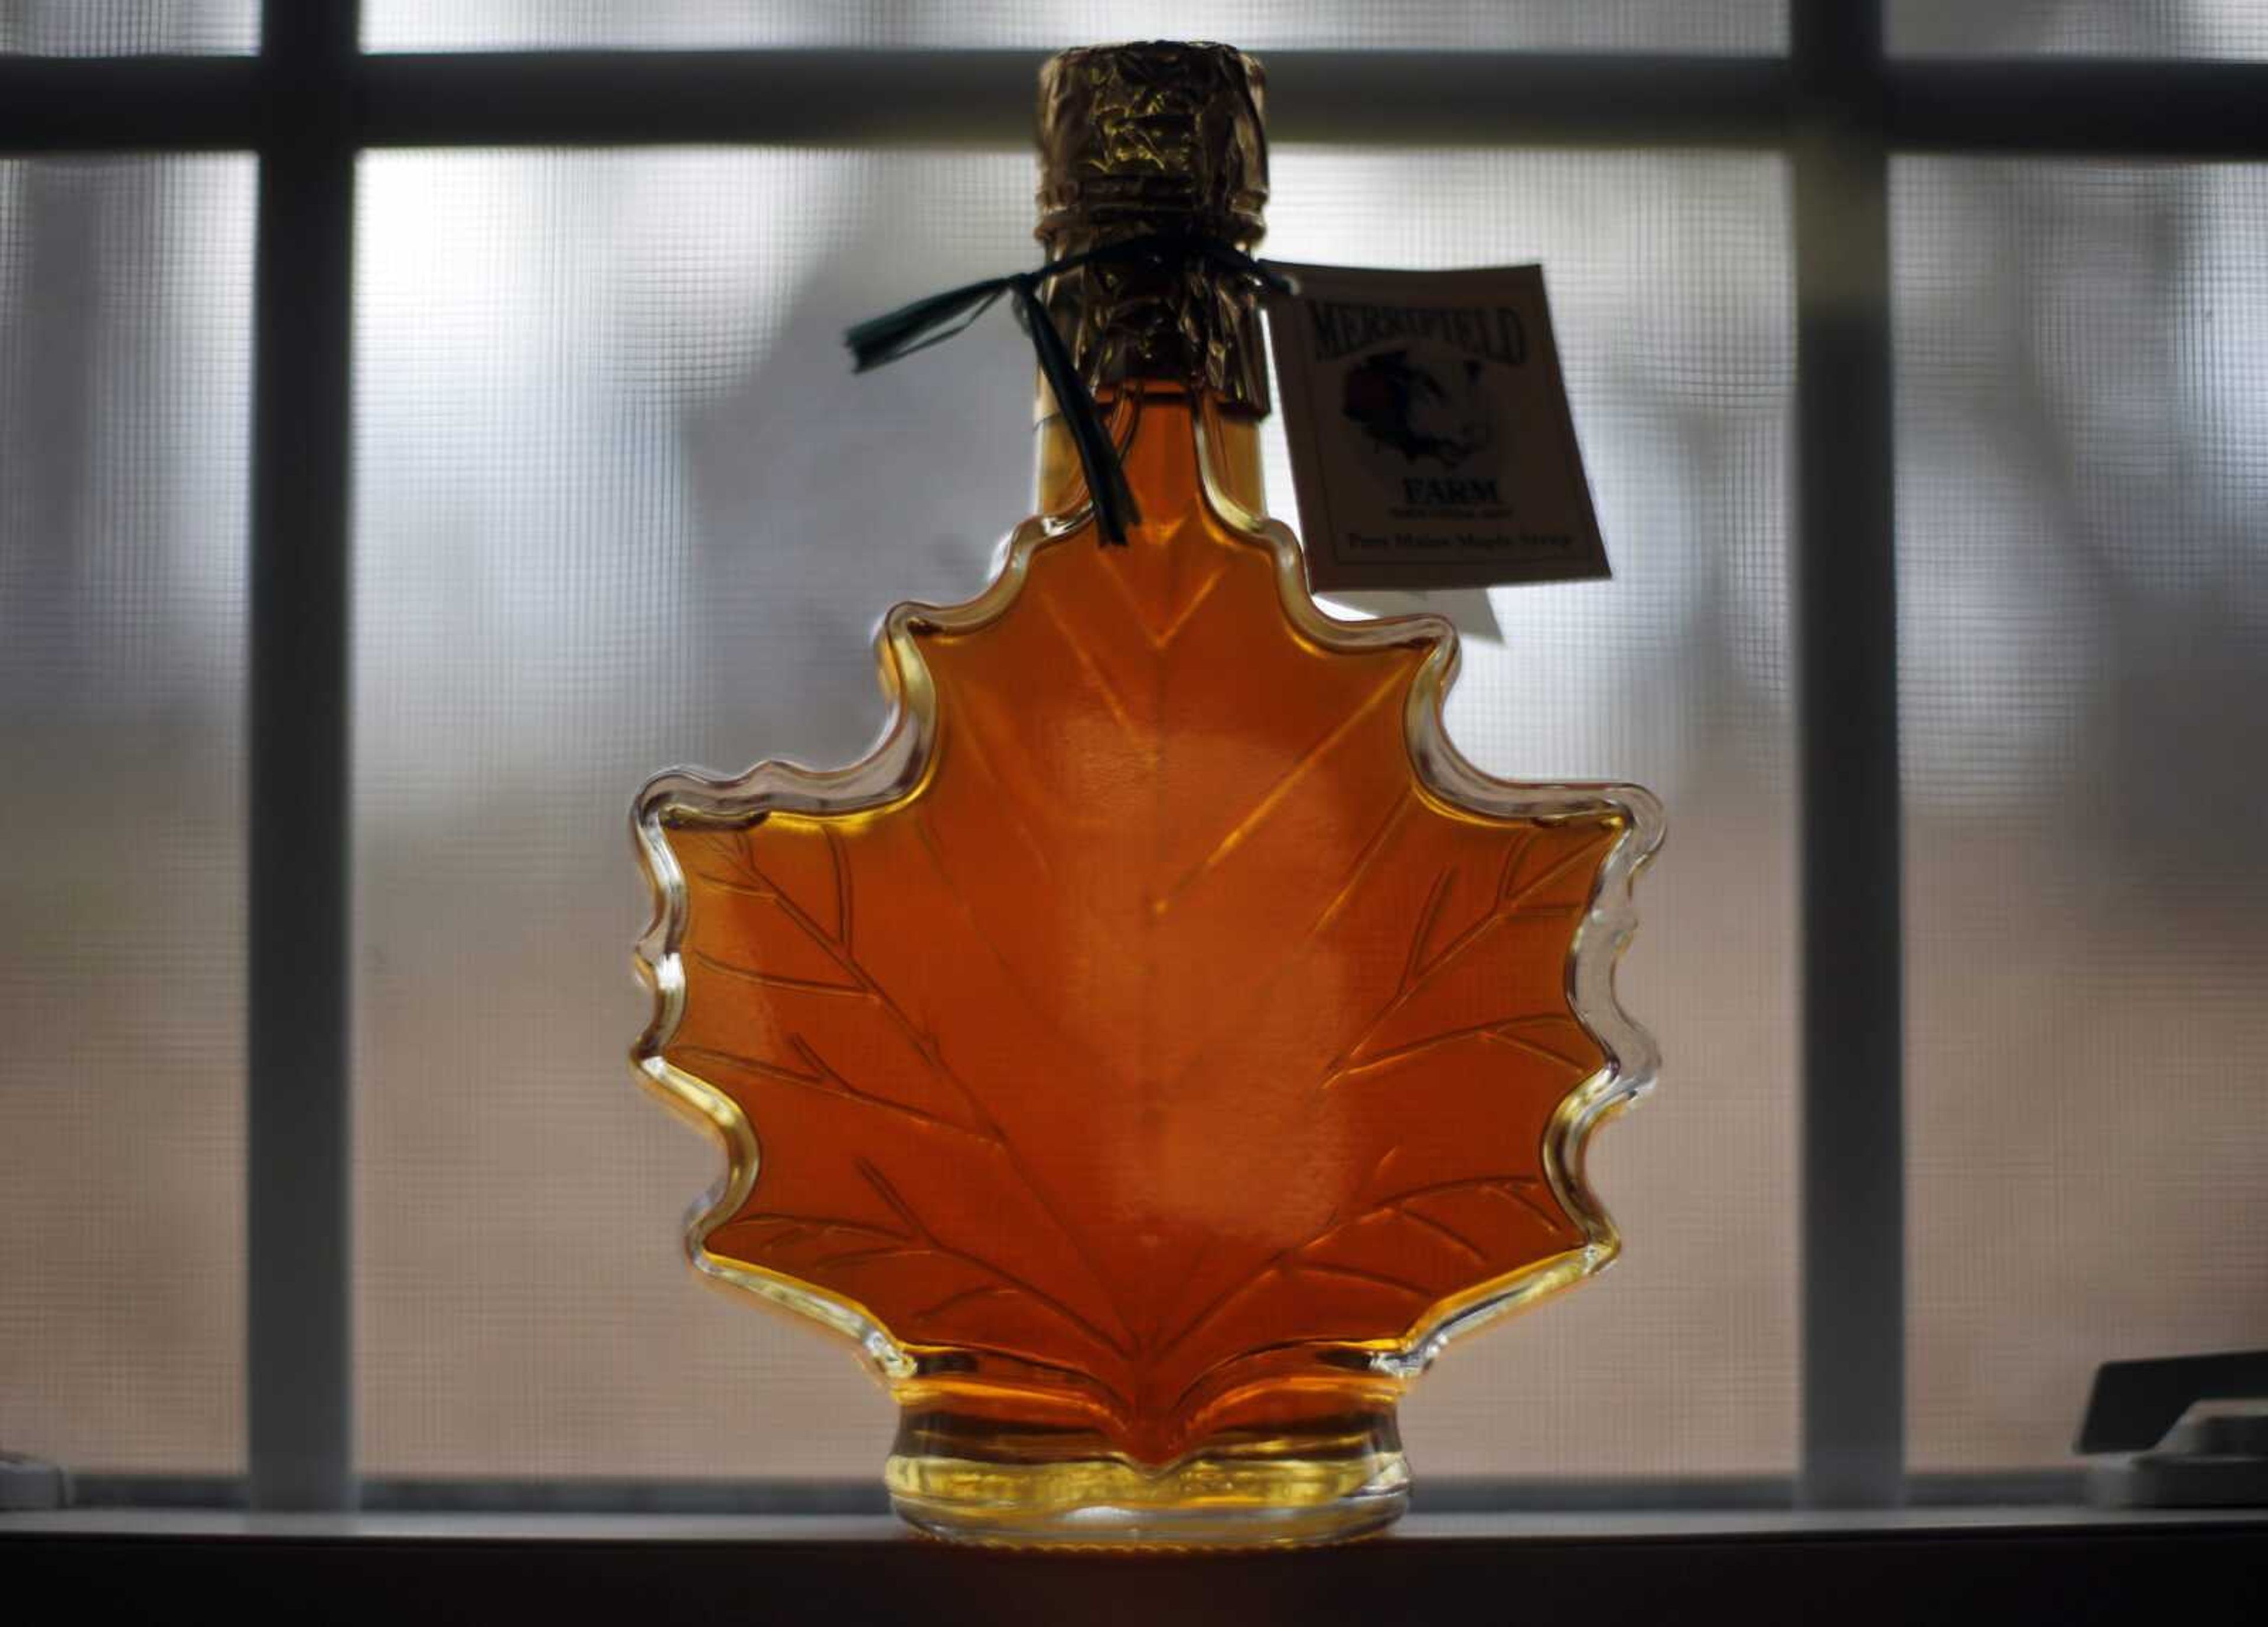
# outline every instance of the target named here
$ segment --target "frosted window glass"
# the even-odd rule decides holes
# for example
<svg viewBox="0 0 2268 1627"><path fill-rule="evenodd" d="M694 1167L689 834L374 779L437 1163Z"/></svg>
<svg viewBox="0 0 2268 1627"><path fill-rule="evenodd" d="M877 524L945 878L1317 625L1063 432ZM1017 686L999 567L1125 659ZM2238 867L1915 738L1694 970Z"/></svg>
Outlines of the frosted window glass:
<svg viewBox="0 0 2268 1627"><path fill-rule="evenodd" d="M259 0L8 0L0 8L0 54L88 56L173 54L248 54L259 49Z"/></svg>
<svg viewBox="0 0 2268 1627"><path fill-rule="evenodd" d="M1487 597L1501 640L1469 639L1447 720L1461 747L1487 770L1520 777L1637 779L1667 799L1671 836L1638 889L1641 931L1621 973L1625 1005L1662 1041L1664 1079L1655 1097L1598 1137L1590 1167L1629 1249L1606 1277L1495 1335L1450 1352L1403 1408L1404 1435L1420 1473L1660 1475L1786 1471L1795 1453L1793 815L1785 584L1793 309L1784 165L1763 156L1425 151L1367 154L1292 148L1276 158L1268 251L1289 261L1418 267L1543 262L1585 460L1616 573L1613 583L1491 589ZM1278 512L1296 517L1278 428L1270 436L1269 488Z"/></svg>
<svg viewBox="0 0 2268 1627"><path fill-rule="evenodd" d="M375 51L799 47L1058 48L1125 39L1211 39L1249 48L1572 48L1727 53L1781 51L1786 46L1786 0L1417 0L1386 6L1371 0L971 0L954 5L909 5L896 0L585 0L566 6L548 0L364 0L364 46Z"/></svg>
<svg viewBox="0 0 2268 1627"><path fill-rule="evenodd" d="M2259 58L2268 55L2268 8L2257 0L1889 0L1885 7L1886 40L1892 52L1916 54L2081 55L2147 57Z"/></svg>
<svg viewBox="0 0 2268 1627"><path fill-rule="evenodd" d="M373 154L363 162L358 242L356 709L357 1311L361 1462L370 1474L871 1476L891 1432L892 1409L848 1353L811 1330L696 1289L677 1254L682 1208L720 1169L719 1155L631 1086L622 1057L647 1009L626 968L644 905L624 836L629 796L646 773L674 761L737 769L762 753L842 762L862 750L881 719L868 636L891 600L966 597L983 582L992 541L1029 506L1031 353L1005 318L878 375L848 373L841 329L913 295L1032 261L1028 155L732 150L633 154ZM1792 328L1782 166L1767 157L1409 152L1372 158L1292 148L1278 151L1272 246L1285 256L1452 264L1544 257L1618 581L1495 595L1508 643L1472 644L1451 726L1475 756L1500 772L1642 779L1668 797L1675 836L1641 893L1648 923L1626 966L1627 1004L1658 1029L1671 1060L1659 1099L1601 1137L1593 1168L1631 1245L1617 1270L1524 1323L1452 1352L1404 1414L1415 1460L1430 1475L1785 1471L1793 1455L1792 894L1783 556Z"/></svg>
<svg viewBox="0 0 2268 1627"><path fill-rule="evenodd" d="M1898 543L1908 910L1911 1459L1921 1469L2066 1464L2092 1371L2099 1361L2268 1344L2268 1101L2257 1060L2268 1049L2268 168L1914 159L1894 168Z"/></svg>
<svg viewBox="0 0 2268 1627"><path fill-rule="evenodd" d="M232 1472L243 1463L243 654L253 168L245 158L0 160L0 1448L43 1455L80 1470Z"/></svg>

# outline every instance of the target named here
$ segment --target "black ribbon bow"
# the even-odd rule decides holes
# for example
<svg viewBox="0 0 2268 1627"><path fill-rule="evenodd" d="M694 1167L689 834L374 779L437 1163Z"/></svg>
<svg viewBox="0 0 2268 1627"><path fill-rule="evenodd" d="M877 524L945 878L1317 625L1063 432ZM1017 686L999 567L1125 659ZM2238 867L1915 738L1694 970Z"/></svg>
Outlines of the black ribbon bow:
<svg viewBox="0 0 2268 1627"><path fill-rule="evenodd" d="M1047 263L1039 269L984 280L928 297L850 328L844 338L855 358L854 372L864 372L945 341L968 328L1005 295L1012 296L1016 314L1032 340L1039 365L1065 418L1095 510L1101 541L1123 546L1128 528L1141 518L1101 409L1039 295L1042 283L1093 263L1198 258L1273 291L1287 291L1292 284L1279 271L1218 238L1159 232L1107 244Z"/></svg>

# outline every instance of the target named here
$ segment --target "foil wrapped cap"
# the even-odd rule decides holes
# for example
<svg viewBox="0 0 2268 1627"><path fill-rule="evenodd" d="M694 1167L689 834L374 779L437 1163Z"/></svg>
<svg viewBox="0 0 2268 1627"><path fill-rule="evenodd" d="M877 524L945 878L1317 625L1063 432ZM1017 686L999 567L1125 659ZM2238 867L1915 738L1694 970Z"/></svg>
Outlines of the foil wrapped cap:
<svg viewBox="0 0 2268 1627"><path fill-rule="evenodd" d="M1227 46L1207 43L1147 42L1071 48L1046 62L1039 80L1039 238L1057 259L1116 240L1159 232L1204 234L1248 250L1263 237L1268 187L1263 106L1265 77L1257 61ZM1049 282L1042 298L1091 387L1100 390L1128 379L1177 381L1210 391L1227 405L1260 415L1270 409L1265 358L1254 289L1208 262L1193 259L1182 263L1100 263Z"/></svg>
<svg viewBox="0 0 2268 1627"><path fill-rule="evenodd" d="M1258 63L1241 51L1219 44L1156 41L1074 48L1054 56L1041 70L1039 99L1039 236L1121 225L1130 230L1197 229L1248 247L1262 234L1268 188L1263 104L1265 75Z"/></svg>

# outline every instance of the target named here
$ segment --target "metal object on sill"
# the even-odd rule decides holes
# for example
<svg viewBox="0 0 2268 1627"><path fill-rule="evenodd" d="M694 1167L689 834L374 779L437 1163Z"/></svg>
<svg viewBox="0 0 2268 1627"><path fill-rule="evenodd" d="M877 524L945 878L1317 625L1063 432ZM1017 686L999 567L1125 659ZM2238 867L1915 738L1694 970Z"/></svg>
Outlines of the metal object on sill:
<svg viewBox="0 0 2268 1627"><path fill-rule="evenodd" d="M59 1466L24 1455L0 1452L0 1512L19 1512L64 1507L72 1500L69 1473Z"/></svg>
<svg viewBox="0 0 2268 1627"><path fill-rule="evenodd" d="M2127 1454L2092 1466L2088 1479L2089 1501L2114 1507L2268 1506L2268 1351L2106 1364L2099 1370L2075 1449L2083 1454Z"/></svg>

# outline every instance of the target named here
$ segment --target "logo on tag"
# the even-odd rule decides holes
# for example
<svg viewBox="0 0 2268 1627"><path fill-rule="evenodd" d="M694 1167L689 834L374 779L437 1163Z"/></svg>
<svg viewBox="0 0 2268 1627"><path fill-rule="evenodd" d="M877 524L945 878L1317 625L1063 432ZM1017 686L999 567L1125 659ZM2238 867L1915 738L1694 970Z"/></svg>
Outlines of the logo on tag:
<svg viewBox="0 0 2268 1627"><path fill-rule="evenodd" d="M1282 265L1297 291L1270 295L1266 306L1314 590L1448 587L1599 578L1609 573L1575 440L1539 267L1430 273Z"/></svg>

